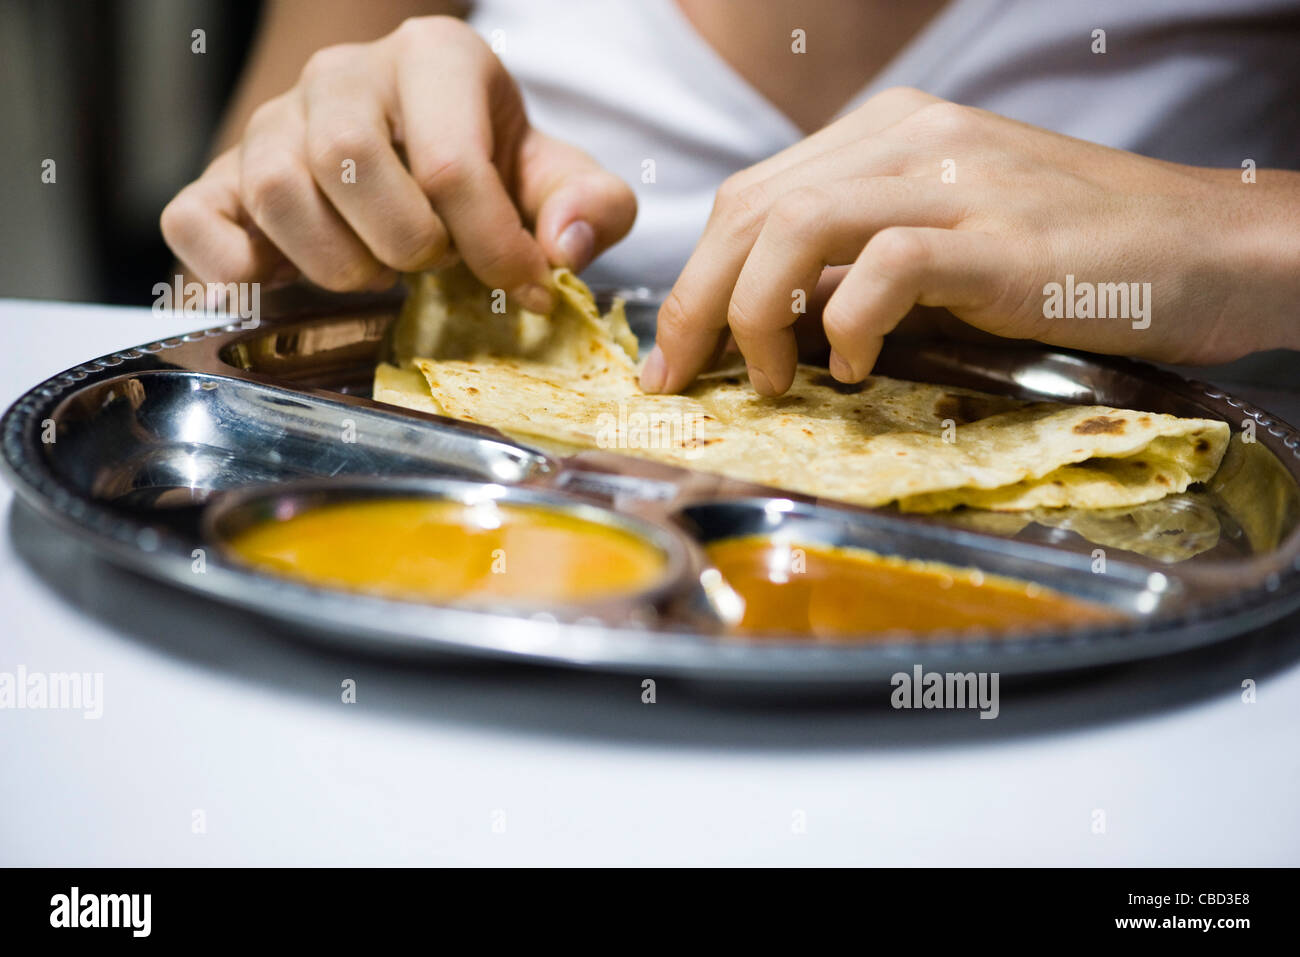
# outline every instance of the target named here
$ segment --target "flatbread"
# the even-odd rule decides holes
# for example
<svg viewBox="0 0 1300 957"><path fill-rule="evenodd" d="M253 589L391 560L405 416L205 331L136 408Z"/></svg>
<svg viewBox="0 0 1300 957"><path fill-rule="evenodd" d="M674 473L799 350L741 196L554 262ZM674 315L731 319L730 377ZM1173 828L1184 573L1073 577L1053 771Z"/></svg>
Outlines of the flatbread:
<svg viewBox="0 0 1300 957"><path fill-rule="evenodd" d="M1167 563L1181 562L1215 548L1221 540L1221 522L1208 495L1200 492L1188 492L1133 506L1101 509L1063 508L1039 508L1016 512L1002 512L968 509L954 513L949 520L961 527L1007 537L1014 536L1033 523L1077 534L1088 542L1108 548L1121 549Z"/></svg>
<svg viewBox="0 0 1300 957"><path fill-rule="evenodd" d="M372 397L378 401L436 415L446 415L445 411L432 397L427 381L418 370L404 369L383 361L376 368L372 393Z"/></svg>
<svg viewBox="0 0 1300 957"><path fill-rule="evenodd" d="M559 306L550 317L514 306L501 290L488 290L462 265L436 273L424 273L410 277L410 291L388 341L391 355L400 362L415 358L466 359L484 356L524 359L533 367L561 376L577 375L597 384L622 391L635 387L637 341L627 323L621 301L602 317L587 286L567 269L555 270L553 280Z"/></svg>
<svg viewBox="0 0 1300 957"><path fill-rule="evenodd" d="M587 287L565 269L554 272L559 304L550 318L505 305L504 313L490 310L491 294L460 266L451 273L419 276L393 334L392 350L405 375L402 390L393 389L394 372L376 372L376 395L430 403L444 415L583 448L602 448L808 494L874 507L894 502L903 510L933 512L964 505L998 511L1050 508L1116 508L1154 501L1212 477L1231 435L1227 423L1098 406L1034 403L962 389L875 376L850 387L837 382L823 369L800 365L792 388L781 398L759 397L740 372L710 374L679 396L646 395L637 384L635 341L618 306L602 318ZM428 395L415 391L410 373L418 371L428 385Z"/></svg>

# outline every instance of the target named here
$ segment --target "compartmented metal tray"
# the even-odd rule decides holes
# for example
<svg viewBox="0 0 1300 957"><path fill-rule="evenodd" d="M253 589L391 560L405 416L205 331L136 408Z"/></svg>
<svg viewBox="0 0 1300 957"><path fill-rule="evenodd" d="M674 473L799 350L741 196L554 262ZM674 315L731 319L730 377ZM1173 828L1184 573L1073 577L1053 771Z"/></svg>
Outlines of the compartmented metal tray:
<svg viewBox="0 0 1300 957"><path fill-rule="evenodd" d="M270 616L318 638L360 647L452 651L641 673L784 682L839 683L881 678L919 662L939 668L1022 673L1068 669L1156 655L1221 639L1274 619L1300 605L1300 435L1292 427L1220 390L1136 363L1038 347L934 342L887 350L878 372L1014 395L1225 419L1237 432L1215 482L1145 512L1012 515L965 511L931 517L853 507L610 453L549 454L493 430L377 403L368 398L372 373L397 307L391 298L283 302L278 317L228 325L129 349L85 363L33 387L0 420L5 466L20 495L39 511L110 559L155 578ZM257 573L226 557L211 539L213 511L350 491L370 495L375 489L424 490L540 500L571 509L604 509L679 543L687 559L675 585L655 599L541 613L421 604L317 588ZM815 641L801 635L749 637L729 632L699 581L703 544L717 539L779 532L807 542L860 546L880 553L940 561L1040 583L1124 611L1124 621L1103 626L1009 632L863 635L859 640ZM651 332L655 303L632 299L628 316L643 341Z"/></svg>

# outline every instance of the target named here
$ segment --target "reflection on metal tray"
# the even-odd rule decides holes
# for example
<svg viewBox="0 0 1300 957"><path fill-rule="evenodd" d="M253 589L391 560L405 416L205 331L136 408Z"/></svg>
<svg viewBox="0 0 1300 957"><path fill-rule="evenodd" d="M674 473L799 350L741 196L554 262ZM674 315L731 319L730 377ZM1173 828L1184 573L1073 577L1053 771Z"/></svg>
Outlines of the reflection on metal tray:
<svg viewBox="0 0 1300 957"><path fill-rule="evenodd" d="M368 398L369 383L395 308L390 298L302 303L249 328L237 324L138 347L83 364L32 389L7 412L1 424L4 458L20 494L39 510L113 559L140 571L352 645L453 650L612 669L784 682L842 682L887 676L919 654L954 668L1009 672L1054 670L1154 655L1218 639L1279 616L1300 603L1300 436L1289 426L1211 387L1131 362L1031 346L924 343L885 351L881 373L1008 394L1224 419L1238 432L1250 420L1257 442L1235 435L1220 471L1207 487L1138 508L991 513L967 510L924 516L846 506L604 452L542 451L481 427L375 403ZM468 480L607 507L697 543L782 526L813 542L859 545L883 554L942 561L1036 582L1122 610L1129 616L1122 624L1016 633L930 636L921 644L897 635L829 646L790 639L722 640L723 625L693 578L674 600L609 616L511 614L417 604L319 589L257 574L211 550L201 574L194 571L193 550L212 544L204 535L206 504L235 488L303 489L302 480L331 479L338 488L374 476ZM630 303L629 319L644 344L652 334L654 303L645 297Z"/></svg>

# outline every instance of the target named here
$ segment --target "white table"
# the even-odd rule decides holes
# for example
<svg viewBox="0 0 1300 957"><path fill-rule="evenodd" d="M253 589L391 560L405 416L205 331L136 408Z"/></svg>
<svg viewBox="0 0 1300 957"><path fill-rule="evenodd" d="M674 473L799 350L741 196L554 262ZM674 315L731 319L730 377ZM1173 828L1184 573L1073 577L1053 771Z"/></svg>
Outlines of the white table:
<svg viewBox="0 0 1300 957"><path fill-rule="evenodd" d="M879 693L870 702L803 705L787 700L757 701L677 682L659 681L657 704L641 704L640 680L470 663L436 666L355 658L288 638L270 626L106 566L13 501L11 489L0 487L0 671L103 672L103 718L56 710L0 710L0 864L748 864L1300 864L1300 618L1208 650L1085 676L1002 687L1001 717L981 722L973 713L892 711ZM6 405L37 380L87 358L203 324L138 310L0 301L0 398ZM1300 420L1300 398L1273 395L1259 402ZM1246 677L1258 682L1258 703L1243 704L1239 686ZM356 679L358 703L341 703L340 683ZM1092 831L1095 809L1106 811L1105 833ZM207 830L194 833L194 811L202 811Z"/></svg>

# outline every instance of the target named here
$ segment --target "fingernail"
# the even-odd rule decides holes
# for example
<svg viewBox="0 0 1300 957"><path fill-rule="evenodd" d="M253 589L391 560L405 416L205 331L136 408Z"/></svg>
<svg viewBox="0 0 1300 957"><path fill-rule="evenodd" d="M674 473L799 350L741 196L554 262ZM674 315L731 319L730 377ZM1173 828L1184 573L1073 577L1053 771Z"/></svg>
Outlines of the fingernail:
<svg viewBox="0 0 1300 957"><path fill-rule="evenodd" d="M665 360L660 349L657 345L652 348L645 362L640 377L641 388L648 393L658 393L662 391L666 378L667 371Z"/></svg>
<svg viewBox="0 0 1300 957"><path fill-rule="evenodd" d="M747 368L750 381L755 390L763 395L773 395L775 391L772 386L770 381L764 372L760 369L750 364Z"/></svg>
<svg viewBox="0 0 1300 957"><path fill-rule="evenodd" d="M533 312L548 315L553 311L555 303L553 295L549 289L539 283L530 283L517 290L514 298L525 308Z"/></svg>
<svg viewBox="0 0 1300 957"><path fill-rule="evenodd" d="M585 221L579 220L572 223L561 232L557 240L557 244L563 257L563 264L577 273L587 266L593 257L595 249L595 233L591 225Z"/></svg>
<svg viewBox="0 0 1300 957"><path fill-rule="evenodd" d="M853 370L846 360L833 350L829 356L828 367L831 374L836 380L846 383L853 383L859 381Z"/></svg>

